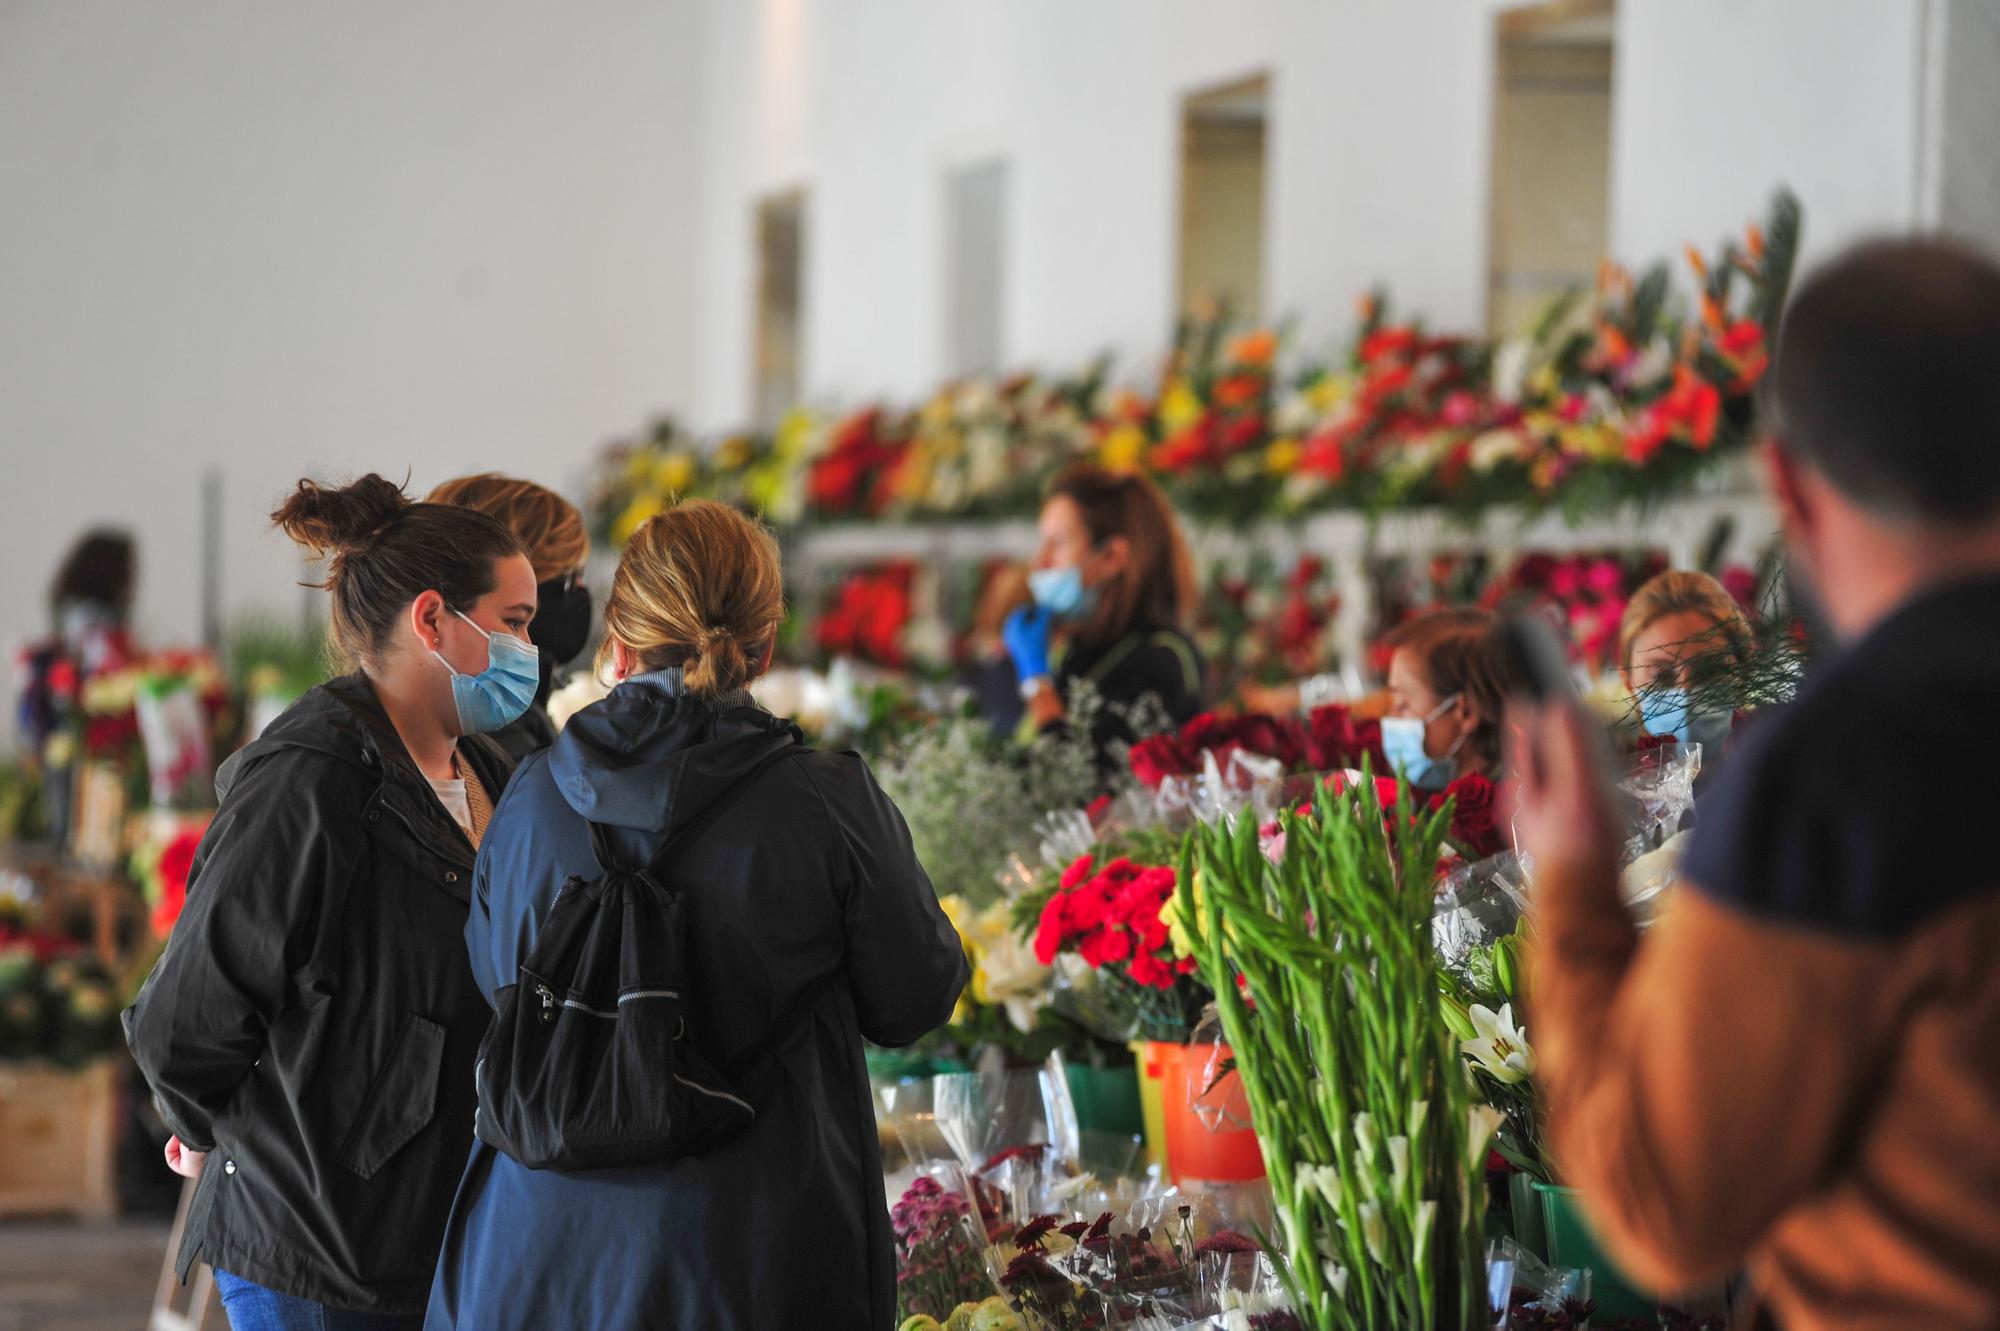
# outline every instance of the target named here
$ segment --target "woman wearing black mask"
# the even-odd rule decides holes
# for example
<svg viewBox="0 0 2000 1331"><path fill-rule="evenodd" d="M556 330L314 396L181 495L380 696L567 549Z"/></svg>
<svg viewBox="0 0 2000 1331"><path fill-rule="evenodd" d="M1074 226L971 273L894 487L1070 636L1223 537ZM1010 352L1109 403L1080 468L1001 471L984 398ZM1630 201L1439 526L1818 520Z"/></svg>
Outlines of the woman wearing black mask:
<svg viewBox="0 0 2000 1331"><path fill-rule="evenodd" d="M591 637L592 599L583 579L590 546L583 519L576 507L551 490L529 481L486 473L447 481L431 491L427 502L471 508L494 518L511 531L529 557L538 583L538 610L529 629L529 638L540 651L541 680L532 706L513 724L491 736L517 761L552 744L557 734L546 710L560 670L583 652Z"/></svg>

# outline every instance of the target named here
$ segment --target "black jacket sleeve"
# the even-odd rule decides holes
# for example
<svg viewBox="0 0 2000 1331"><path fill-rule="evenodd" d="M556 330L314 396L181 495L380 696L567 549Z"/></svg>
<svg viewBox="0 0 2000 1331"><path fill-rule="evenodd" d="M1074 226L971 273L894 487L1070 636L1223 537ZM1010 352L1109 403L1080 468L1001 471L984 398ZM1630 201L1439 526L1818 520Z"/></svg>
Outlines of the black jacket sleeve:
<svg viewBox="0 0 2000 1331"><path fill-rule="evenodd" d="M1108 778L1120 768L1119 754L1137 738L1128 713L1148 695L1156 700L1173 726L1183 725L1203 709L1205 691L1203 663L1188 638L1170 629L1142 631L1114 647L1101 665L1082 673L1091 679L1104 705L1092 722L1090 738L1099 771ZM1043 727L1043 734L1070 734L1070 719L1063 716ZM1065 694L1075 675L1064 669L1056 681Z"/></svg>
<svg viewBox="0 0 2000 1331"><path fill-rule="evenodd" d="M834 824L846 866L844 912L848 974L862 1035L875 1044L892 1047L910 1044L947 1022L969 977L970 965L958 936L938 902L934 888L917 859L905 821L861 759L853 757L853 777L837 782L814 776Z"/></svg>
<svg viewBox="0 0 2000 1331"><path fill-rule="evenodd" d="M213 1149L215 1120L263 1051L268 1028L296 991L321 949L318 935L366 855L358 808L323 762L303 753L281 753L265 759L239 776L203 838L191 870L186 903L165 951L123 1020L128 1043L168 1127L192 1150Z"/></svg>
<svg viewBox="0 0 2000 1331"><path fill-rule="evenodd" d="M1202 665L1190 643L1174 632L1160 630L1149 634L1125 656L1104 673L1098 687L1106 702L1129 707L1148 694L1156 697L1175 724L1184 724L1201 710L1203 699Z"/></svg>

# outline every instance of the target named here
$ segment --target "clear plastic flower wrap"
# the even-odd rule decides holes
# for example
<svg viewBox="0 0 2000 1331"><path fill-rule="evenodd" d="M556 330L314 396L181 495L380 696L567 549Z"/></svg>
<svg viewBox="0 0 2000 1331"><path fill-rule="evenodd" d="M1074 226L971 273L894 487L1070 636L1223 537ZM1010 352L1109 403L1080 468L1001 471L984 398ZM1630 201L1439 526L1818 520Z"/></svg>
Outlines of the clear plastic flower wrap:
<svg viewBox="0 0 2000 1331"><path fill-rule="evenodd" d="M966 1169L977 1172L998 1154L1010 1149L1040 1146L1056 1161L1073 1164L1079 1156L1078 1126L1062 1056L1057 1053L1038 1068L943 1074L932 1079L932 1111L940 1131Z"/></svg>
<svg viewBox="0 0 2000 1331"><path fill-rule="evenodd" d="M1496 1331L1526 1331L1530 1328L1587 1325L1592 1274L1587 1270L1556 1270L1508 1236L1494 1240L1488 1247L1487 1260L1489 1302Z"/></svg>
<svg viewBox="0 0 2000 1331"><path fill-rule="evenodd" d="M1512 933L1528 906L1528 871L1522 857L1510 851L1455 868L1439 885L1432 920L1433 943L1446 969L1461 975L1474 963L1476 950Z"/></svg>
<svg viewBox="0 0 2000 1331"><path fill-rule="evenodd" d="M970 1180L958 1164L940 1160L909 1170L899 1190L892 1189L891 1225L896 1244L898 1321L921 1315L943 1320L962 1304L976 1303L1000 1293L984 1257L988 1239Z"/></svg>
<svg viewBox="0 0 2000 1331"><path fill-rule="evenodd" d="M1170 1192L1145 1199L1120 1213L1105 1211L1065 1223L1060 1215L1040 1216L988 1250L993 1275L1016 1301L1032 1327L1069 1329L1075 1327L1175 1328L1201 1326L1233 1313L1245 1319L1281 1309L1283 1300L1276 1267L1253 1238L1229 1222L1218 1197Z"/></svg>
<svg viewBox="0 0 2000 1331"><path fill-rule="evenodd" d="M1616 785L1626 803L1627 823L1630 831L1623 859L1628 862L1654 848L1679 830L1685 817L1694 804L1694 783L1701 770L1701 745L1669 745L1631 755Z"/></svg>

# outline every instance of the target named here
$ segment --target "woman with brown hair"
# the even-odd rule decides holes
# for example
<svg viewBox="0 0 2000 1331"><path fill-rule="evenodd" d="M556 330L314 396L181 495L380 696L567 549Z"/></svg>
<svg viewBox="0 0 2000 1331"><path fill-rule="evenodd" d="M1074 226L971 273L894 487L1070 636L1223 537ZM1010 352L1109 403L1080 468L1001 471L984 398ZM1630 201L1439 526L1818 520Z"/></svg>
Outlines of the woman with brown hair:
<svg viewBox="0 0 2000 1331"><path fill-rule="evenodd" d="M862 1042L909 1044L948 1019L967 975L967 960L912 849L907 827L858 755L805 749L795 726L756 707L746 687L767 668L784 611L778 549L766 530L728 506L690 500L647 521L627 543L604 610L606 639L598 660L620 681L608 697L574 715L550 750L526 759L495 816L480 854L467 939L479 988L492 1000L515 983L564 884L606 873L593 839L622 867L647 866L687 912L686 975L672 996L682 1004L687 1039L729 1079L754 1118L737 1136L671 1164L582 1171L532 1170L482 1141L467 1164L430 1300L430 1331L537 1331L564 1326L606 1331L747 1331L774 1326L874 1331L894 1324L894 1257Z"/></svg>
<svg viewBox="0 0 2000 1331"><path fill-rule="evenodd" d="M372 474L339 490L304 481L272 517L289 536L325 557L334 642L359 668L311 690L220 770L219 808L195 856L184 909L167 948L124 1020L129 1044L169 1129L168 1165L198 1182L177 1264L183 1278L197 1258L211 1264L232 1327L388 1331L419 1326L458 1170L472 1141L474 1057L489 1016L462 945L476 851L509 772L506 755L477 737L512 722L533 696L536 652L524 639L535 609L535 576L513 535L489 517L458 507L410 502L396 485Z"/></svg>
<svg viewBox="0 0 2000 1331"><path fill-rule="evenodd" d="M593 600L583 577L591 548L581 513L568 500L538 484L492 472L449 480L431 491L427 502L463 506L492 516L513 533L532 564L537 583L537 610L527 632L540 655L540 679L531 705L516 722L493 734L494 739L516 762L554 742L556 731L546 707L560 669L576 659L589 643Z"/></svg>
<svg viewBox="0 0 2000 1331"><path fill-rule="evenodd" d="M1108 765L1110 745L1133 738L1130 729L1112 709L1130 709L1146 697L1154 697L1172 723L1181 725L1202 710L1205 668L1188 632L1197 597L1192 559L1174 512L1156 485L1147 478L1086 464L1067 469L1053 484L1039 517L1040 550L1029 580L1034 603L1009 616L1003 634L1030 717L1043 731L1065 721L1071 683L1087 680L1108 706L1092 732L1101 765Z"/></svg>
<svg viewBox="0 0 2000 1331"><path fill-rule="evenodd" d="M1392 632L1386 641L1392 652L1388 675L1390 709L1381 721L1384 751L1392 767L1405 773L1414 787L1425 791L1440 791L1459 775L1475 774L1498 780L1501 766L1501 724L1507 692L1492 614L1477 609L1445 609L1413 619Z"/></svg>

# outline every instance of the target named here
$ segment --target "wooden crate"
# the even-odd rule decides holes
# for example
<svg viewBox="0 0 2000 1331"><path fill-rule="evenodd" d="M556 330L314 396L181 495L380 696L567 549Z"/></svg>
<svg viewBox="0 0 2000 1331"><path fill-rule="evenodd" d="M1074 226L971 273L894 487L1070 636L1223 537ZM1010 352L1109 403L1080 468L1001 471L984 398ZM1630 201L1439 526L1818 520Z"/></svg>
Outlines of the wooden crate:
<svg viewBox="0 0 2000 1331"><path fill-rule="evenodd" d="M0 1063L0 1216L64 1214L87 1219L112 1219L118 1212L114 1172L121 1063L111 1058L75 1070L44 1063Z"/></svg>

